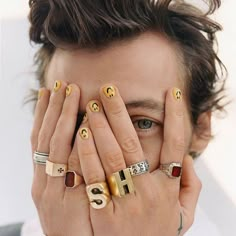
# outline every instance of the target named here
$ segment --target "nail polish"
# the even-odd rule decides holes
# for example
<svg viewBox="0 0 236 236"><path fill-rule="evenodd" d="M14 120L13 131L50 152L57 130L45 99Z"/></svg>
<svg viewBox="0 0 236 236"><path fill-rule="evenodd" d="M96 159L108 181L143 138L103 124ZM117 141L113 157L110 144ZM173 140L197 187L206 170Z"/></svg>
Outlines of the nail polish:
<svg viewBox="0 0 236 236"><path fill-rule="evenodd" d="M115 96L116 94L115 88L112 86L107 86L103 88L103 91L106 97L110 98Z"/></svg>
<svg viewBox="0 0 236 236"><path fill-rule="evenodd" d="M173 88L172 93L175 100L177 100L177 101L182 99L182 94L181 90L177 88Z"/></svg>
<svg viewBox="0 0 236 236"><path fill-rule="evenodd" d="M70 96L70 95L72 91L72 86L70 84L68 87L67 85L66 91L66 95L67 97Z"/></svg>
<svg viewBox="0 0 236 236"><path fill-rule="evenodd" d="M53 88L54 92L57 92L61 87L61 82L57 80L56 82L55 80L54 86L54 90Z"/></svg>
<svg viewBox="0 0 236 236"><path fill-rule="evenodd" d="M80 135L82 139L88 139L89 137L89 133L87 128L81 128L79 131Z"/></svg>
<svg viewBox="0 0 236 236"><path fill-rule="evenodd" d="M99 105L97 101L90 101L89 106L89 107L92 112L99 112L100 110L100 109Z"/></svg>

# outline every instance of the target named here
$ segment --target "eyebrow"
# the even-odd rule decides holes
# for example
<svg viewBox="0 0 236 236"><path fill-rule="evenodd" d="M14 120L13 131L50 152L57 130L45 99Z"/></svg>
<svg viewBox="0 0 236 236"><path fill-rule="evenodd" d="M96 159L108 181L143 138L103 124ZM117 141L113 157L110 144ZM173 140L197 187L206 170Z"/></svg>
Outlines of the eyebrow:
<svg viewBox="0 0 236 236"><path fill-rule="evenodd" d="M154 99L146 99L144 100L132 101L125 104L128 111L128 109L140 108L152 111L153 112L159 113L163 113L164 111L164 104L162 102L153 100Z"/></svg>

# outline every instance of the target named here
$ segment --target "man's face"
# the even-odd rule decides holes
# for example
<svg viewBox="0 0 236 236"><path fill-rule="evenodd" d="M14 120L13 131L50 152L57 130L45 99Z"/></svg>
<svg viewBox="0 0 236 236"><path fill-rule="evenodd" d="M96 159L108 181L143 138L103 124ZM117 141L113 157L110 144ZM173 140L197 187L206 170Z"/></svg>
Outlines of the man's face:
<svg viewBox="0 0 236 236"><path fill-rule="evenodd" d="M131 41L120 42L100 51L92 51L87 49L70 51L66 50L57 49L49 65L46 75L46 86L52 90L55 80L63 80L68 83L74 83L78 85L81 91L80 108L80 112L84 112L87 104L90 100L99 99L99 89L105 84L113 84L117 86L126 105L131 119L136 130L145 156L149 161L151 171L159 165L159 157L163 140L164 109L165 101L165 96L167 89L174 87L180 88L183 92L184 99L185 99L184 82L183 74L181 74L181 65L176 54L175 48L168 41L153 33L146 33ZM185 103L185 129L186 151L187 153L191 140L192 131L189 113ZM111 95L113 91L108 91Z"/></svg>

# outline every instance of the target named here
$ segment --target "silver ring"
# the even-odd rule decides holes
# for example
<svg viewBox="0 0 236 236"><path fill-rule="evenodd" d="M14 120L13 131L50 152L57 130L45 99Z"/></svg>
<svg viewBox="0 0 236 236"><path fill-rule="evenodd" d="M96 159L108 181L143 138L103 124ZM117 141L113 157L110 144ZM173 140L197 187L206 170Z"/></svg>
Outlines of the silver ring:
<svg viewBox="0 0 236 236"><path fill-rule="evenodd" d="M128 167L130 171L131 175L131 176L135 176L147 173L149 170L149 165L147 160L145 160L140 162L139 162L135 164L131 165Z"/></svg>
<svg viewBox="0 0 236 236"><path fill-rule="evenodd" d="M33 157L34 162L37 164L46 165L46 162L49 156L49 155L48 153L44 153L35 151Z"/></svg>

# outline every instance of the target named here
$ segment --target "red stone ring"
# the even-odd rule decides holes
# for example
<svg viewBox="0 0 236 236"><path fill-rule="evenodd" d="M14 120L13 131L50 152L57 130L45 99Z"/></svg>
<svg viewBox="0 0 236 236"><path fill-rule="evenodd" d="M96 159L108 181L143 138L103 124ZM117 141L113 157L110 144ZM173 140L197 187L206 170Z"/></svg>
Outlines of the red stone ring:
<svg viewBox="0 0 236 236"><path fill-rule="evenodd" d="M65 178L65 186L69 188L74 188L82 183L82 179L80 175L77 175L75 171L70 171L69 169L66 173Z"/></svg>
<svg viewBox="0 0 236 236"><path fill-rule="evenodd" d="M162 171L170 178L177 178L181 176L182 172L182 167L181 163L171 162L173 163L165 164L161 164L159 168Z"/></svg>

